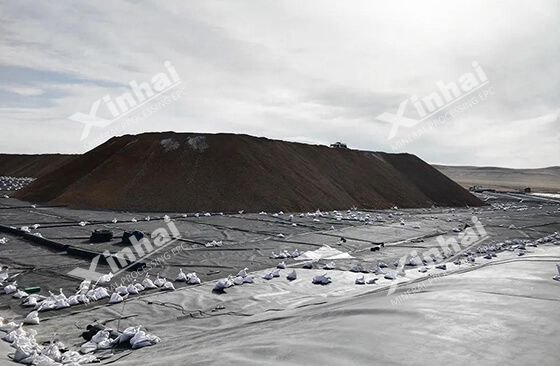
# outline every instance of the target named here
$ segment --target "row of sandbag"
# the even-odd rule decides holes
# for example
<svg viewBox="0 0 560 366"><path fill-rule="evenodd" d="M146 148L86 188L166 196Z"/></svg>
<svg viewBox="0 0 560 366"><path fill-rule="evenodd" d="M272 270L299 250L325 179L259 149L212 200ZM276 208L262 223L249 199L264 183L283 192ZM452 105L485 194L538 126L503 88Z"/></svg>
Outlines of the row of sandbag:
<svg viewBox="0 0 560 366"><path fill-rule="evenodd" d="M24 329L22 323L9 322L0 317L0 331L7 333L1 339L9 343L14 350L9 356L13 361L24 364L40 366L58 366L62 365L77 366L87 363L96 362L97 358L90 354L85 355L75 351L71 351L63 344L53 339L48 346L43 346L36 341L37 330L33 329Z"/></svg>
<svg viewBox="0 0 560 366"><path fill-rule="evenodd" d="M160 277L158 273L154 282L147 275L142 282L126 285L128 286L123 285L116 287L114 291L110 297L109 302L111 304L119 303L123 301L131 295L135 295L147 289L158 289L166 291L174 291L175 287L172 282L163 277ZM200 279L195 272L185 274L181 269L175 280L179 282L185 282L190 285L194 285L202 283Z"/></svg>
<svg viewBox="0 0 560 366"><path fill-rule="evenodd" d="M53 339L48 346L42 346L36 340L37 331L33 329L28 330L23 328L23 323L8 322L4 319L0 317L0 330L7 333L1 338L10 344L15 353L8 355L16 362L27 364L41 366L78 365L86 363L96 362L97 358L92 353L98 350L104 350L116 347L130 347L133 349L137 349L153 345L160 342L160 338L145 331L139 326L126 328L123 332L115 332L108 328L103 328L96 331L94 335L81 345L79 352L68 350L65 345Z"/></svg>
<svg viewBox="0 0 560 366"><path fill-rule="evenodd" d="M126 286L121 285L115 288L114 292L111 295L106 288L96 283L92 285L91 281L86 280L81 283L76 293L70 296L66 296L60 288L59 294L55 294L49 291L49 296L45 296L37 294L29 294L17 287L17 281L7 285L3 289L5 294L10 294L15 298L22 299L22 306L27 307L33 307L36 311L57 310L67 308L74 305L87 304L109 297L109 303L117 303L122 301L130 295L137 294L147 289L151 289L174 290L175 288L172 283L158 274L157 278L153 282L148 275L140 282ZM200 284L201 281L195 273L184 274L181 269L176 281L183 281L189 284ZM8 276L7 270L0 269L0 280L6 280ZM104 279L103 283L107 283L111 280L112 276Z"/></svg>
<svg viewBox="0 0 560 366"><path fill-rule="evenodd" d="M88 332L84 332L83 336L87 341L81 345L80 352L84 354L89 354L97 350L104 350L119 346L120 347L129 346L133 349L137 349L153 345L160 342L160 338L143 330L141 326L131 327L126 328L123 332L117 332L111 329L96 324L96 325L90 328ZM93 336L90 337L84 336L88 334Z"/></svg>

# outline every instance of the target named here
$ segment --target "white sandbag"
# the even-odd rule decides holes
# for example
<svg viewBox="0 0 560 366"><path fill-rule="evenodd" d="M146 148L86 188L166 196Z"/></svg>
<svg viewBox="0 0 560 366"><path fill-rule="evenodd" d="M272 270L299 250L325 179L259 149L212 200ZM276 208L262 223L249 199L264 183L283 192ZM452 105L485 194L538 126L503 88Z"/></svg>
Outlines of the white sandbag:
<svg viewBox="0 0 560 366"><path fill-rule="evenodd" d="M82 355L79 352L70 350L63 353L62 356L61 362L64 364L68 364L72 363L74 364L79 363L78 361Z"/></svg>
<svg viewBox="0 0 560 366"><path fill-rule="evenodd" d="M95 342L89 341L85 343L80 347L80 352L84 354L90 353L95 351L96 349L97 351L97 345Z"/></svg>
<svg viewBox="0 0 560 366"><path fill-rule="evenodd" d="M91 342L95 343L97 345L97 349L108 349L112 347L114 345L115 341L114 341L110 338L110 334L109 331L105 330L100 330L92 337Z"/></svg>
<svg viewBox="0 0 560 366"><path fill-rule="evenodd" d="M354 264L350 269L351 272L359 273L364 271L363 267L359 264Z"/></svg>
<svg viewBox="0 0 560 366"><path fill-rule="evenodd" d="M128 295L127 287L122 285L115 288L114 292L120 294L118 295L124 296Z"/></svg>
<svg viewBox="0 0 560 366"><path fill-rule="evenodd" d="M187 283L191 285L193 285L200 284L201 282L200 278L199 278L195 272L187 274Z"/></svg>
<svg viewBox="0 0 560 366"><path fill-rule="evenodd" d="M145 290L145 288L141 283L138 283L134 284L134 285L138 291L139 292L141 292Z"/></svg>
<svg viewBox="0 0 560 366"><path fill-rule="evenodd" d="M58 362L57 362L50 358L44 355L37 355L37 357L33 359L32 364L38 366L62 366L62 364Z"/></svg>
<svg viewBox="0 0 560 366"><path fill-rule="evenodd" d="M162 287L166 282L166 279L159 276L159 274L157 274L157 276L153 283L154 285L158 287Z"/></svg>
<svg viewBox="0 0 560 366"><path fill-rule="evenodd" d="M287 278L289 281L293 281L297 279L297 274L295 270L291 270L293 271L291 272L287 275Z"/></svg>
<svg viewBox="0 0 560 366"><path fill-rule="evenodd" d="M85 294L89 289L91 285L91 281L87 280L83 280L80 284L78 289L80 293L84 293Z"/></svg>
<svg viewBox="0 0 560 366"><path fill-rule="evenodd" d="M555 265L557 266L556 267L558 274L553 277L554 280L559 281L560 281L560 263L559 263Z"/></svg>
<svg viewBox="0 0 560 366"><path fill-rule="evenodd" d="M238 272L237 276L240 277L244 278L248 276L247 275L248 268L244 268L244 269Z"/></svg>
<svg viewBox="0 0 560 366"><path fill-rule="evenodd" d="M148 277L147 277L142 281L142 285L143 285L145 289L154 289L158 287L152 282L152 280Z"/></svg>
<svg viewBox="0 0 560 366"><path fill-rule="evenodd" d="M303 263L302 268L307 269L312 269L313 267L313 263L312 261L308 261Z"/></svg>
<svg viewBox="0 0 560 366"><path fill-rule="evenodd" d="M20 337L17 337L15 341L11 344L11 347L16 348L29 345L33 346L36 350L41 350L42 346L38 345L35 339L36 334L37 336L37 331L34 329L27 329L25 335Z"/></svg>
<svg viewBox="0 0 560 366"><path fill-rule="evenodd" d="M98 299L95 299L95 289L93 288L89 290L88 290L85 295L92 301L96 301Z"/></svg>
<svg viewBox="0 0 560 366"><path fill-rule="evenodd" d="M40 322L38 311L33 311L29 313L24 320L24 324L38 325Z"/></svg>
<svg viewBox="0 0 560 366"><path fill-rule="evenodd" d="M78 299L78 295L71 295L67 300L69 305L71 306L78 305L80 303Z"/></svg>
<svg viewBox="0 0 560 366"><path fill-rule="evenodd" d="M103 287L99 287L94 289L92 299L93 301L97 301L101 299L106 298L110 296L107 290Z"/></svg>
<svg viewBox="0 0 560 366"><path fill-rule="evenodd" d="M124 330L117 338L117 342L120 343L128 342L139 330L141 326L136 326L138 327L129 327Z"/></svg>
<svg viewBox="0 0 560 366"><path fill-rule="evenodd" d="M252 276L246 276L243 280L243 281L246 285L248 283L250 284L254 283L254 280Z"/></svg>
<svg viewBox="0 0 560 366"><path fill-rule="evenodd" d="M6 286L4 288L4 292L7 294L11 294L17 291L17 281L14 281L14 283Z"/></svg>
<svg viewBox="0 0 560 366"><path fill-rule="evenodd" d="M86 295L82 294L78 295L77 296L78 302L81 304L89 304L90 300L89 299Z"/></svg>
<svg viewBox="0 0 560 366"><path fill-rule="evenodd" d="M26 331L22 328L22 324L19 324L18 326L4 336L2 339L10 343L14 342L17 338L26 335Z"/></svg>
<svg viewBox="0 0 560 366"><path fill-rule="evenodd" d="M166 281L161 288L161 290L170 291L174 291L175 289L175 288L172 282Z"/></svg>
<svg viewBox="0 0 560 366"><path fill-rule="evenodd" d="M124 300L122 296L117 293L113 293L110 298L109 300L109 304L114 304L122 302Z"/></svg>
<svg viewBox="0 0 560 366"><path fill-rule="evenodd" d="M418 259L414 257L411 257L406 264L410 266L418 266L420 263Z"/></svg>
<svg viewBox="0 0 560 366"><path fill-rule="evenodd" d="M330 277L326 276L326 274L322 275L314 276L311 283L321 285L326 285L332 282Z"/></svg>
<svg viewBox="0 0 560 366"><path fill-rule="evenodd" d="M113 274L112 273L108 273L108 274L101 276L97 282L97 283L101 284L105 284L109 283L112 279L113 278Z"/></svg>
<svg viewBox="0 0 560 366"><path fill-rule="evenodd" d="M242 285L244 282L244 278L240 276L236 276L233 280L234 285Z"/></svg>
<svg viewBox="0 0 560 366"><path fill-rule="evenodd" d="M95 356L91 355L81 355L79 352L75 351L67 351L62 354L62 357L61 361L64 365L68 364L73 366L78 365L85 364L93 362L97 360Z"/></svg>
<svg viewBox="0 0 560 366"><path fill-rule="evenodd" d="M40 312L43 311L55 309L55 304L57 303L53 300L49 298L46 299L41 302L42 303L37 304L35 309Z"/></svg>
<svg viewBox="0 0 560 366"><path fill-rule="evenodd" d="M44 355L57 362L60 362L62 359L62 355L56 343L51 342L49 345L42 350L41 354Z"/></svg>
<svg viewBox="0 0 560 366"><path fill-rule="evenodd" d="M66 298L61 298L57 300L54 305L54 308L58 310L59 309L67 308L71 306L70 305L67 300Z"/></svg>
<svg viewBox="0 0 560 366"><path fill-rule="evenodd" d="M365 285L365 278L362 274L362 276L358 278L355 280L355 284L360 285Z"/></svg>
<svg viewBox="0 0 560 366"><path fill-rule="evenodd" d="M397 272L395 271L391 271L384 275L384 277L385 279L394 280L397 278Z"/></svg>
<svg viewBox="0 0 560 366"><path fill-rule="evenodd" d="M137 287L133 284L129 284L126 289L129 294L134 295L139 293L139 291Z"/></svg>
<svg viewBox="0 0 560 366"><path fill-rule="evenodd" d="M0 318L0 331L6 332L8 333L15 329L15 328L19 325L11 321L7 321L7 320L1 317Z"/></svg>
<svg viewBox="0 0 560 366"><path fill-rule="evenodd" d="M98 343L104 340L109 339L110 334L109 331L105 330L99 330L96 334L92 336L91 341L97 344Z"/></svg>
<svg viewBox="0 0 560 366"><path fill-rule="evenodd" d="M160 340L158 336L152 335L140 330L130 339L130 343L133 349L143 348L144 347L153 345L159 342L160 342Z"/></svg>
<svg viewBox="0 0 560 366"><path fill-rule="evenodd" d="M213 289L213 291L222 291L229 287L233 286L233 282L228 278L224 278L217 281Z"/></svg>
<svg viewBox="0 0 560 366"><path fill-rule="evenodd" d="M31 345L25 345L17 347L16 348L13 358L14 361L20 363L29 363L27 362L23 362L26 360L30 360L31 357L35 355L35 350L33 346Z"/></svg>
<svg viewBox="0 0 560 366"><path fill-rule="evenodd" d="M56 300L67 300L67 298L65 294L63 292L62 288L59 289L59 294L57 295L53 295Z"/></svg>
<svg viewBox="0 0 560 366"><path fill-rule="evenodd" d="M175 281L182 282L186 282L187 280L187 276L180 268L179 273L176 278Z"/></svg>
<svg viewBox="0 0 560 366"><path fill-rule="evenodd" d="M7 269L5 270L1 270L0 273L0 283L1 283L8 279L9 275L9 274L7 270Z"/></svg>
<svg viewBox="0 0 560 366"><path fill-rule="evenodd" d="M204 246L209 248L212 247L221 247L223 245L223 241L219 240L220 241L214 240L210 241L212 242L207 242Z"/></svg>
<svg viewBox="0 0 560 366"><path fill-rule="evenodd" d="M22 336L24 337L19 337L10 344L11 347L15 349L22 347L30 346L34 347L37 345L35 339L31 339L31 338L27 336Z"/></svg>
<svg viewBox="0 0 560 366"><path fill-rule="evenodd" d="M109 339L105 339L97 344L98 349L107 349L112 348L115 342L113 340Z"/></svg>
<svg viewBox="0 0 560 366"><path fill-rule="evenodd" d="M29 296L25 291L18 289L12 296L15 298L22 299L20 298L25 298Z"/></svg>

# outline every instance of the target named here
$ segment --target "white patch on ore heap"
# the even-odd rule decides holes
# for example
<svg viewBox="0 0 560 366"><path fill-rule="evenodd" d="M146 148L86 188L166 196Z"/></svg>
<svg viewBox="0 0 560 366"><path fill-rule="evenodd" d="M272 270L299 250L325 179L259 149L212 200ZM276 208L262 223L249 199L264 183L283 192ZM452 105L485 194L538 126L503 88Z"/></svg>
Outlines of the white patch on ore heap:
<svg viewBox="0 0 560 366"><path fill-rule="evenodd" d="M194 150L197 151L201 152L207 149L208 147L205 136L196 136L192 137L188 137L187 140L188 145Z"/></svg>
<svg viewBox="0 0 560 366"><path fill-rule="evenodd" d="M164 139L160 141L161 146L163 147L165 152L173 151L174 150L178 149L180 147L180 143L174 139L172 138L167 138L169 139Z"/></svg>

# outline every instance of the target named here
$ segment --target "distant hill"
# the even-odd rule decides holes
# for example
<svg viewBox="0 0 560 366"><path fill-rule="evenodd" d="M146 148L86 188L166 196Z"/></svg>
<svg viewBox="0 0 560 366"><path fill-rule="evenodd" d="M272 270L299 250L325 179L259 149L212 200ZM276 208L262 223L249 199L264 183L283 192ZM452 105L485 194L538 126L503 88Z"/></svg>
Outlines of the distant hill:
<svg viewBox="0 0 560 366"><path fill-rule="evenodd" d="M27 177L31 177L38 178L52 171L69 162L80 155L54 154L38 154L34 155L20 154L0 154L0 176Z"/></svg>
<svg viewBox="0 0 560 366"><path fill-rule="evenodd" d="M560 192L560 167L552 167L536 169L514 169L494 167L453 166L432 165L438 170L466 188L476 185L502 190L520 190L526 187L530 187L535 192Z"/></svg>
<svg viewBox="0 0 560 366"><path fill-rule="evenodd" d="M297 211L321 209L343 209L355 206L366 208L412 207L482 205L481 201L435 169L414 155L358 151L259 138L246 135L222 134L200 134L164 132L116 137L44 175L17 193L16 197L27 201L66 204L76 207L115 209L171 211L247 211L274 210Z"/></svg>

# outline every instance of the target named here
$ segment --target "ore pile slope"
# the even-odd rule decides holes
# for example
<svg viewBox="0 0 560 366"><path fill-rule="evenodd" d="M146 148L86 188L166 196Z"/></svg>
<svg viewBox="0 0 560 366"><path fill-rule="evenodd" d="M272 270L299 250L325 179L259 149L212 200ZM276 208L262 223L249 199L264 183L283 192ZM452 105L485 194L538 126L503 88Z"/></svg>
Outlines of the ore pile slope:
<svg viewBox="0 0 560 366"><path fill-rule="evenodd" d="M232 134L201 134L165 132L125 136L114 138L35 181L17 194L18 198L34 202L48 202L86 208L192 212L197 211L222 211L226 212L271 210L300 211L320 209L343 209L354 206L365 208L412 207L482 205L481 201L419 158L409 154L392 154L341 149Z"/></svg>
<svg viewBox="0 0 560 366"><path fill-rule="evenodd" d="M0 175L4 176L23 177L32 177L37 178L69 162L79 155L51 154L32 155L22 154L0 154Z"/></svg>

